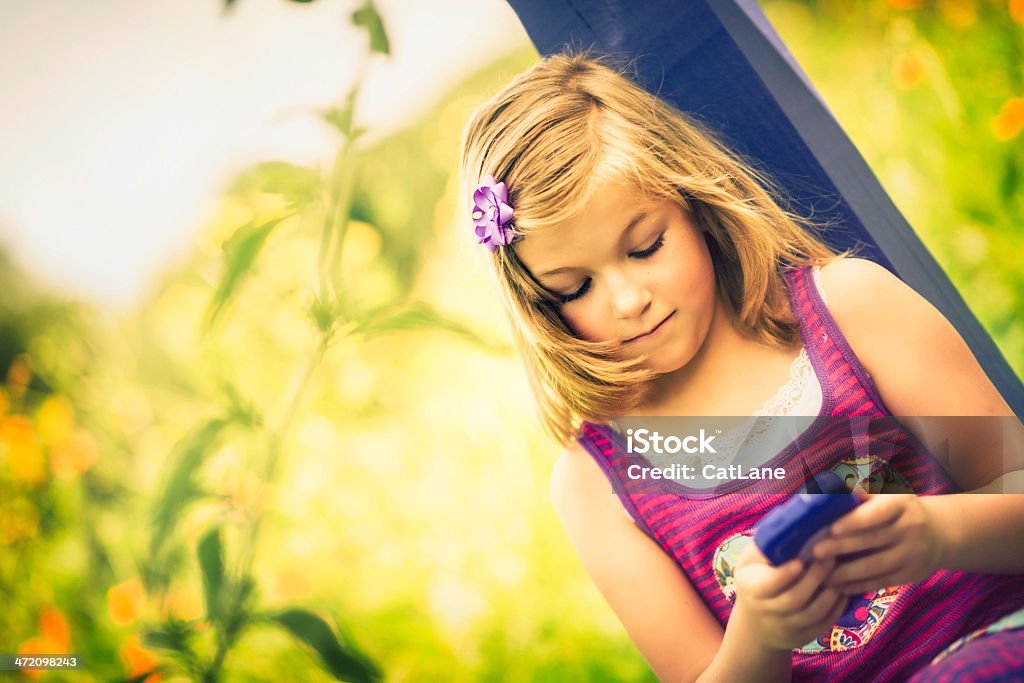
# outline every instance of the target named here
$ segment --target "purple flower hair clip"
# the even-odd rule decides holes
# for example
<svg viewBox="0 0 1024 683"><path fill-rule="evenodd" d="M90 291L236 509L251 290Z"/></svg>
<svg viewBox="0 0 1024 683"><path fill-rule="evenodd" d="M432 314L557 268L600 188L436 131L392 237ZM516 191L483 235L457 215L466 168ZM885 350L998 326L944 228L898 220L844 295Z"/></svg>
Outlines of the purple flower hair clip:
<svg viewBox="0 0 1024 683"><path fill-rule="evenodd" d="M486 245L492 253L500 246L508 245L521 237L509 226L515 210L508 204L508 192L505 182L497 182L493 176L486 176L483 183L477 187L473 195L474 208L471 214L475 224L475 232L480 243Z"/></svg>

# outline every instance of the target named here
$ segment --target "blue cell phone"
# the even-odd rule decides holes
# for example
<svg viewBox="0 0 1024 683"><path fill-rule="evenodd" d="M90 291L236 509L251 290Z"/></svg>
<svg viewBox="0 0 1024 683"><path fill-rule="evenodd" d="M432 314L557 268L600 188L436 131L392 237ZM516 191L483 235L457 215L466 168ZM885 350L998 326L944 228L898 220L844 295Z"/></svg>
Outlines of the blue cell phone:
<svg viewBox="0 0 1024 683"><path fill-rule="evenodd" d="M814 543L823 535L831 524L857 507L862 501L851 493L801 493L761 519L756 528L754 538L755 543L772 565L778 566L798 557L806 561L811 559L810 550Z"/></svg>

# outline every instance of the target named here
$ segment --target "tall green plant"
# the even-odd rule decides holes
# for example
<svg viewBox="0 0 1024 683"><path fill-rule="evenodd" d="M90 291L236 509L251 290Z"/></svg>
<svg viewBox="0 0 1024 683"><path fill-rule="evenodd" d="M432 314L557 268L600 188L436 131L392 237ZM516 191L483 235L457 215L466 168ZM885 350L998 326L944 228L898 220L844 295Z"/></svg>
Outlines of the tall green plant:
<svg viewBox="0 0 1024 683"><path fill-rule="evenodd" d="M154 509L148 561L141 575L150 594L161 595L182 566L176 529L190 506L214 496L201 485L202 469L220 447L235 438L253 438L260 444L247 463L261 482L251 513L235 531L221 520L211 525L201 536L196 549L205 600L205 616L191 620L170 617L143 630L143 643L166 654L159 666L138 676L139 681L158 671L177 671L206 682L221 681L230 652L249 629L266 626L281 629L315 651L322 667L339 681L376 681L382 676L379 667L320 615L296 606L272 608L260 607L253 569L273 483L278 479L293 423L325 357L340 342L401 329L435 326L481 342L471 329L440 314L426 303L410 299L406 290L385 301L362 302L355 294L358 285L343 273L342 256L352 213L357 151L364 129L355 126L355 114L368 60L375 54L389 55L389 44L383 23L371 2L364 2L350 18L368 34L368 50L358 67L357 80L340 105L323 113L323 119L341 135L332 166L327 172L280 162L262 163L236 183L236 193L253 189L280 197L287 209L271 220L246 222L222 243L222 265L202 323L203 343L212 343L232 315L233 304L255 275L269 239L287 239L278 233L293 226L319 225L319 248L314 265L316 277L304 297L303 312L312 327L308 353L296 369L294 386L275 410L253 406L228 378L221 392L225 405L220 414L208 416L179 441L173 452L162 493ZM225 0L225 9L231 9L234 0Z"/></svg>

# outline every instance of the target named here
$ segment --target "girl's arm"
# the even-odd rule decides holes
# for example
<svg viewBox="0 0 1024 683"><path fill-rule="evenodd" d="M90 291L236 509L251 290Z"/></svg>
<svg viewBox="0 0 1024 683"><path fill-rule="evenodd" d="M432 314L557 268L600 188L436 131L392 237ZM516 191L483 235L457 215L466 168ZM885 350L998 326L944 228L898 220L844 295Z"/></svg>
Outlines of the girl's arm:
<svg viewBox="0 0 1024 683"><path fill-rule="evenodd" d="M792 647L800 645L823 627L815 621L834 620L838 615L823 616L814 612L829 607L816 604L803 614L791 605L809 603L826 576L822 571L804 572L800 567L772 568L758 554L747 553L743 561L744 586L725 632L670 556L622 514L624 510L598 466L579 445L572 446L558 459L551 477L551 493L554 506L583 565L660 681L789 681ZM779 628L774 618L784 620Z"/></svg>
<svg viewBox="0 0 1024 683"><path fill-rule="evenodd" d="M847 258L834 261L822 269L822 280L836 322L870 375L888 409L928 447L950 444L949 472L964 490L1022 491L1023 429L951 324L929 303L885 269L869 261ZM981 495L959 494L944 496L877 496L833 527L837 538L824 544L820 557L873 548L881 551L859 568L852 562L836 571L834 580L841 582L850 580L873 562L869 583L900 578L901 582L920 579L938 568L997 573L1024 573L1024 495ZM877 576L887 564L893 568L889 575ZM916 558L906 558L907 545L913 548ZM993 438L994 429L1005 430L1001 438ZM866 584L849 585L852 592ZM974 422L963 416L982 416ZM922 576L906 577L908 571Z"/></svg>

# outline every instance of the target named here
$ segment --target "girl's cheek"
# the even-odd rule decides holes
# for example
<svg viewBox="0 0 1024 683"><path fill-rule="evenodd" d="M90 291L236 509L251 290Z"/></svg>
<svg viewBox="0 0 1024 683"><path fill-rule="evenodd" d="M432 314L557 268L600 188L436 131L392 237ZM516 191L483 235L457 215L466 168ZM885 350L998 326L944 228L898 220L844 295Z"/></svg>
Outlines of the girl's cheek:
<svg viewBox="0 0 1024 683"><path fill-rule="evenodd" d="M597 342L602 341L601 337L596 330L589 325L583 324L574 324L569 326L578 337L590 342Z"/></svg>
<svg viewBox="0 0 1024 683"><path fill-rule="evenodd" d="M581 325L580 316L572 312L568 312L563 308L561 315L563 320L574 336L581 338L588 339L585 325Z"/></svg>
<svg viewBox="0 0 1024 683"><path fill-rule="evenodd" d="M594 342L606 341L602 332L599 321L595 320L593 314L582 307L569 314L563 313L563 317L570 329L577 336L587 341Z"/></svg>

